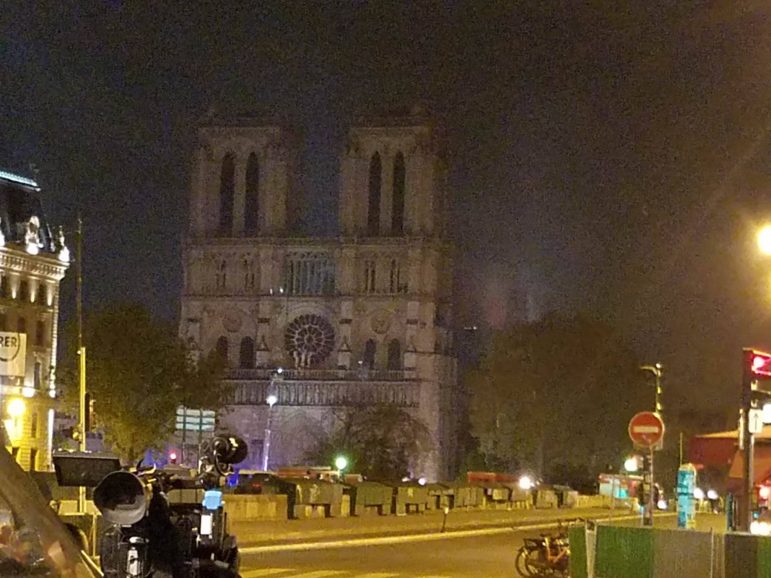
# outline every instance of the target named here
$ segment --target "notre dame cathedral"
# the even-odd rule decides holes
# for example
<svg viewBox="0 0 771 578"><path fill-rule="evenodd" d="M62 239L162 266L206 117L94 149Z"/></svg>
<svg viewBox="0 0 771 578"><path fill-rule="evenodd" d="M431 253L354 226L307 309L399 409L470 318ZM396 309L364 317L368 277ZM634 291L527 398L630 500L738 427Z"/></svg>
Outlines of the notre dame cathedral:
<svg viewBox="0 0 771 578"><path fill-rule="evenodd" d="M426 424L434 446L426 455L414 456L413 475L443 480L457 472L458 388L452 329L452 259L447 241L448 193L441 132L431 117L418 109L409 113L356 118L341 152L339 182L339 236L333 238L292 236L289 226L296 202L297 138L282 124L259 118L209 116L200 125L193 165L189 231L183 246L184 287L181 302L181 335L201 351L218 350L228 361L227 379L236 386L232 404L219 416L221 427L237 433L250 443L250 457L244 467L261 468L267 425L271 425L269 467L304 463L304 454L335 424L335 409L372 404L398 404ZM268 406L268 395L275 395L275 406Z"/></svg>

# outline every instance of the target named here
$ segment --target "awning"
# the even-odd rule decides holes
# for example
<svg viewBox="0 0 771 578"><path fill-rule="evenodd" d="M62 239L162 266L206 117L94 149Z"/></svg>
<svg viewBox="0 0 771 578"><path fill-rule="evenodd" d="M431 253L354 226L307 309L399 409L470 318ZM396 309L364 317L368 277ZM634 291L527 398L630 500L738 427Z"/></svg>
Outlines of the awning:
<svg viewBox="0 0 771 578"><path fill-rule="evenodd" d="M732 464L737 447L738 430L731 430L722 432L701 435L692 437L688 446L688 455L689 461L697 465L724 468ZM765 426L762 432L755 434L755 440L761 442L771 439L771 426Z"/></svg>
<svg viewBox="0 0 771 578"><path fill-rule="evenodd" d="M754 448L754 485L760 484L771 477L771 446L765 445L759 445ZM736 451L729 473L729 478L742 478L744 465L744 451Z"/></svg>

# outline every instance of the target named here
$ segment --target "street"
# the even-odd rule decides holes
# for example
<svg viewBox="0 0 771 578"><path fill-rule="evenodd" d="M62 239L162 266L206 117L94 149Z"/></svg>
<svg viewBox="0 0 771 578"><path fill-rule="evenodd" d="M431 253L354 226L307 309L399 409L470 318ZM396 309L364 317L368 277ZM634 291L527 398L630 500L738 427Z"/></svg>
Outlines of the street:
<svg viewBox="0 0 771 578"><path fill-rule="evenodd" d="M467 578L488 578L517 576L514 567L514 557L525 536L534 534L532 530L525 532L504 531L498 534L444 539L436 541L415 541L398 544L283 552L273 552L243 555L241 575L245 578L273 577L280 578L399 578L403 577L438 578L462 577Z"/></svg>
<svg viewBox="0 0 771 578"><path fill-rule="evenodd" d="M447 535L426 540L405 538L402 543L377 544L378 539L364 539L345 545L339 542L331 546L310 542L305 550L295 546L286 550L269 551L263 548L245 548L242 554L241 574L245 578L273 577L278 578L501 578L518 576L514 566L515 557L524 537L531 537L550 530L542 529L510 530L505 527L478 531L459 532L457 536ZM698 521L698 529L719 531L724 528L724 516L700 515ZM676 517L670 514L657 517L656 527L675 528ZM640 524L637 519L627 519L618 523L632 525Z"/></svg>

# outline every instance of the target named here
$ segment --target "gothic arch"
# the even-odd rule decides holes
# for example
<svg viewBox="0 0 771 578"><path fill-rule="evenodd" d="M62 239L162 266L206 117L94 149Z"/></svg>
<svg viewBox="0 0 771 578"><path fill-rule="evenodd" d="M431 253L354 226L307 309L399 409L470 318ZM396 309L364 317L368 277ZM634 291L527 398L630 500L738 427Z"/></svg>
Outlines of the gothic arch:
<svg viewBox="0 0 771 578"><path fill-rule="evenodd" d="M256 235L259 231L259 163L256 153L250 153L247 164L245 182L246 184L245 192L244 223L244 231L247 236Z"/></svg>
<svg viewBox="0 0 771 578"><path fill-rule="evenodd" d="M228 352L229 346L227 337L221 335L216 342L215 350L217 354L221 359L227 363L228 357Z"/></svg>
<svg viewBox="0 0 771 578"><path fill-rule="evenodd" d="M375 369L376 343L372 338L366 341L363 357L363 364L365 368L370 369Z"/></svg>
<svg viewBox="0 0 771 578"><path fill-rule="evenodd" d="M243 337L240 342L239 363L239 367L243 369L253 369L255 364L255 347L254 340L250 337Z"/></svg>
<svg viewBox="0 0 771 578"><path fill-rule="evenodd" d="M220 180L220 208L219 221L220 233L227 236L232 235L235 186L235 158L233 152L227 152L223 158L221 167Z"/></svg>
<svg viewBox="0 0 771 578"><path fill-rule="evenodd" d="M400 343L398 339L393 339L389 342L388 349L387 370L399 370L402 368L401 349Z"/></svg>
<svg viewBox="0 0 771 578"><path fill-rule="evenodd" d="M405 178L406 174L404 156L401 152L398 152L394 160L393 173L392 217L391 228L392 235L402 235L404 231L405 186Z"/></svg>
<svg viewBox="0 0 771 578"><path fill-rule="evenodd" d="M382 176L382 168L381 159L379 153L375 152L371 157L369 171L369 183L367 229L367 234L371 236L375 236L379 235L380 207Z"/></svg>

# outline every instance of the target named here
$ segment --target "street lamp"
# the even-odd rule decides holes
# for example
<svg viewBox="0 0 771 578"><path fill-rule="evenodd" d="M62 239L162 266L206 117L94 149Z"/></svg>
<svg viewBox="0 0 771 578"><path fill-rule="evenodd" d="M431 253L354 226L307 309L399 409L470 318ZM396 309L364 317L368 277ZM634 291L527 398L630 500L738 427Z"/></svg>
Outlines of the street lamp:
<svg viewBox="0 0 771 578"><path fill-rule="evenodd" d="M656 413L660 413L662 409L661 400L662 391L661 380L663 373L663 368L662 364L657 362L655 365L644 365L640 367L641 370L651 372L655 377L655 382L656 388L655 392L654 411Z"/></svg>
<svg viewBox="0 0 771 578"><path fill-rule="evenodd" d="M283 369L281 368L271 374L271 376L265 401L268 405L268 409L264 441L264 445L262 470L267 472L269 462L271 433L273 411L273 407L278 401L275 383L277 379L283 379Z"/></svg>
<svg viewBox="0 0 771 578"><path fill-rule="evenodd" d="M335 458L335 466L342 474L342 471L346 469L348 465L348 461L346 457L342 455L340 455Z"/></svg>
<svg viewBox="0 0 771 578"><path fill-rule="evenodd" d="M757 234L757 241L758 247L761 252L766 255L771 255L771 225L766 225L760 229Z"/></svg>
<svg viewBox="0 0 771 578"><path fill-rule="evenodd" d="M638 460L636 456L631 456L625 460L624 464L624 468L627 472L632 473L637 472L639 468L639 464Z"/></svg>

